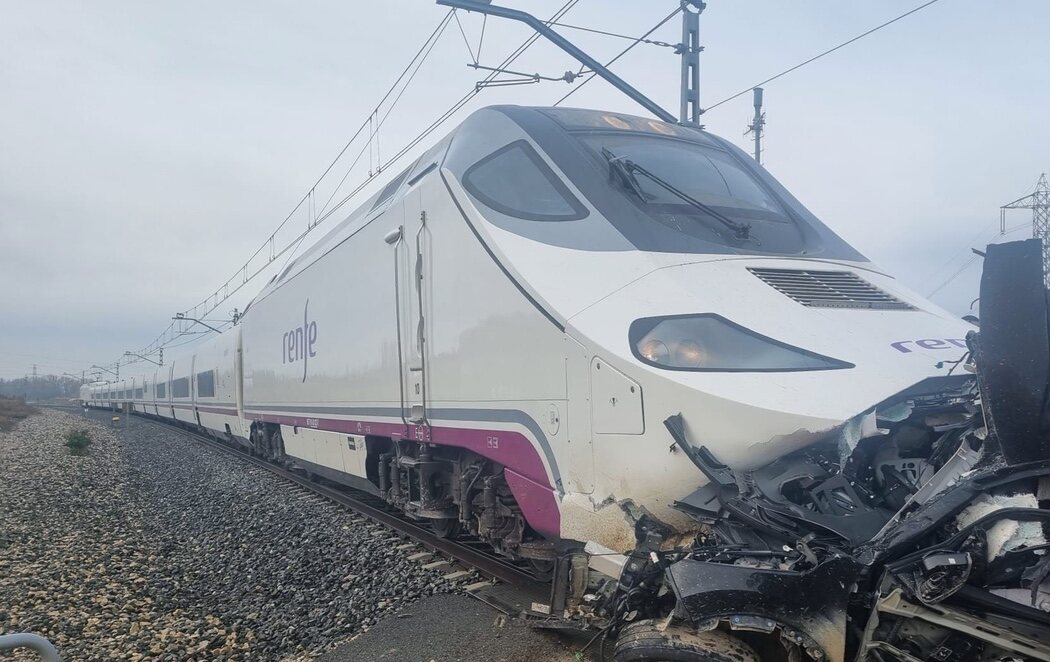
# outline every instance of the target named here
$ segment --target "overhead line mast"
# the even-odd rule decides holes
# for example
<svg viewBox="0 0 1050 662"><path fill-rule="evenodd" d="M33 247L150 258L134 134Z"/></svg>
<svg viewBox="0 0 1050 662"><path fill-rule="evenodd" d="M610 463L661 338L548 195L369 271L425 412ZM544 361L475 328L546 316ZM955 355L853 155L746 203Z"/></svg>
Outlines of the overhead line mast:
<svg viewBox="0 0 1050 662"><path fill-rule="evenodd" d="M755 161L761 165L761 159L762 147L761 143L765 124L765 114L763 110L763 88L756 86L753 90L753 98L754 116L752 121L748 126L744 135L753 134L754 149L753 156Z"/></svg>
<svg viewBox="0 0 1050 662"><path fill-rule="evenodd" d="M1047 287L1050 287L1050 187L1045 172L1040 177L1033 193L1022 197L1001 207L1001 233L1006 234L1005 219L1007 209L1031 209L1033 213L1032 224L1032 237L1042 239L1044 271Z"/></svg>
<svg viewBox="0 0 1050 662"><path fill-rule="evenodd" d="M700 105L700 54L704 48L700 45L699 28L699 19L707 4L699 0L681 0L681 6L683 19L682 30L682 40L678 47L681 57L681 98L680 123L699 127L699 118L703 111Z"/></svg>

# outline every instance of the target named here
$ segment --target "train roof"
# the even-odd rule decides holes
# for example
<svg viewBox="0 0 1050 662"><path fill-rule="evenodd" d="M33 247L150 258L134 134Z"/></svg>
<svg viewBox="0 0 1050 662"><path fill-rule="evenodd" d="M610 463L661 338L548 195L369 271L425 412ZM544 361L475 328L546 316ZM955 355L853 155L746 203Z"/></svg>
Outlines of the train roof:
<svg viewBox="0 0 1050 662"><path fill-rule="evenodd" d="M500 105L494 105L478 109L407 167L391 178L379 190L351 212L338 224L272 277L255 298L245 307L244 314L248 313L254 301L263 298L292 276L301 271L353 234L362 219L370 220L400 198L400 194L416 177L433 168L440 160L440 156L453 137L478 114L494 111L502 113L518 123L527 115L541 115L552 120L566 130L620 130L672 136L705 142L711 140L703 130L617 112L576 108Z"/></svg>
<svg viewBox="0 0 1050 662"><path fill-rule="evenodd" d="M555 145L564 142L566 133L577 134L619 132L650 135L689 141L724 151L743 152L726 141L697 127L691 127L613 111L573 108L502 105L495 105L479 109L466 118L443 138L408 166L386 181L382 187L349 214L343 220L275 275L246 307L244 313L248 314L254 301L260 300L344 241L402 197L417 179L441 164L448 149L456 135L475 124L484 122L479 116L500 113L542 144ZM845 259L867 262L866 258L839 238L774 179L758 167L766 184L782 199L790 202L793 209L831 245L835 245Z"/></svg>

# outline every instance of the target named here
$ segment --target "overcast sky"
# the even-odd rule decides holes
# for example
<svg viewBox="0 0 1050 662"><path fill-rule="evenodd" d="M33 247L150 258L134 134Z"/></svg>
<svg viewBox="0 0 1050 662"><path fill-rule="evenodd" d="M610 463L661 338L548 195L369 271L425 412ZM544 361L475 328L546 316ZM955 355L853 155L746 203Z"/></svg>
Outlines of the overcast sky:
<svg viewBox="0 0 1050 662"><path fill-rule="evenodd" d="M4 3L0 42L0 377L22 376L36 363L41 373L76 372L152 342L176 311L186 309L213 291L242 264L307 191L447 11L427 0L300 2L35 2ZM965 265L971 248L998 239L998 206L1028 192L1050 163L1048 44L1050 5L1046 0L944 0L766 86L766 166L808 207L848 241L922 294L928 294ZM702 19L702 105L707 106L922 3L918 0L710 0ZM472 59L454 22L443 36L380 132L378 162L392 154L472 87L479 76L465 65ZM580 0L563 21L628 34L641 34L674 8L678 0ZM674 113L678 107L678 61L670 49L642 44L613 68ZM551 104L571 88L563 82L486 90L419 148L433 143L472 109L494 103ZM707 128L747 148L750 93L705 114ZM520 25L490 20L480 62L494 65L530 34ZM972 264L933 298L961 315L976 295L980 264ZM577 92L567 105L645 113L599 80ZM574 66L567 56L539 42L513 68L555 76ZM626 41L563 30L602 61L620 51ZM565 0L503 0L546 18ZM1012 239L1026 236L1031 212L1017 211L1008 218ZM461 14L464 29L476 49L481 17ZM251 297L261 281L215 311L218 317ZM348 191L368 174L367 156L339 191ZM319 190L323 201L347 169L344 161ZM678 42L681 27L675 19L653 37ZM301 213L288 227L298 232L307 220Z"/></svg>

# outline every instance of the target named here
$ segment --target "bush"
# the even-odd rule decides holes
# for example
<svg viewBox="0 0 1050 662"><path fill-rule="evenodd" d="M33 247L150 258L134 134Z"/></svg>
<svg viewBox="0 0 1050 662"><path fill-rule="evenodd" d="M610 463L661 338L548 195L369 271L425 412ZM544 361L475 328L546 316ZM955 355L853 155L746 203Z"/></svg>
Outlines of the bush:
<svg viewBox="0 0 1050 662"><path fill-rule="evenodd" d="M82 454L86 453L88 447L92 442L90 436L86 430L72 430L65 435L65 444L73 454Z"/></svg>

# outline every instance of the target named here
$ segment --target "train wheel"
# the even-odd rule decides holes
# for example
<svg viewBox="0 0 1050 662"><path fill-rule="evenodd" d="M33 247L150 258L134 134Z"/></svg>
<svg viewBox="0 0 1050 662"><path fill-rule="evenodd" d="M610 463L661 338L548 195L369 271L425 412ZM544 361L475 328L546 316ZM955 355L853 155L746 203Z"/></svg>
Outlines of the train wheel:
<svg viewBox="0 0 1050 662"><path fill-rule="evenodd" d="M273 431L270 438L271 442L270 447L270 455L269 459L276 464L281 464L285 457L285 450L283 440L280 429L279 427Z"/></svg>
<svg viewBox="0 0 1050 662"><path fill-rule="evenodd" d="M263 444L263 433L261 428L253 425L250 434L250 454L255 457L263 457L263 452L262 448Z"/></svg>
<svg viewBox="0 0 1050 662"><path fill-rule="evenodd" d="M431 529L435 535L441 538L455 538L460 533L461 527L460 521L456 518L442 518L438 519L432 519L428 521Z"/></svg>
<svg viewBox="0 0 1050 662"><path fill-rule="evenodd" d="M616 642L613 657L614 662L759 662L760 658L751 647L726 633L716 630L698 633L688 628L680 626L671 626L661 631L655 620L643 620L629 625L622 630Z"/></svg>

